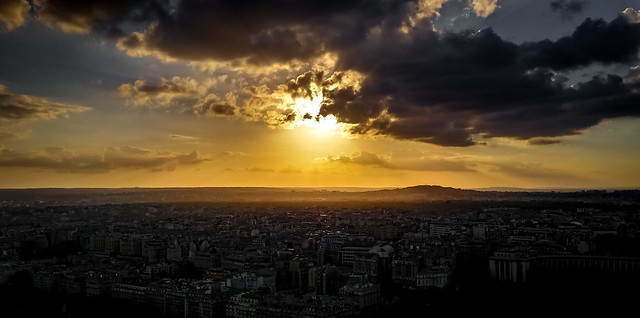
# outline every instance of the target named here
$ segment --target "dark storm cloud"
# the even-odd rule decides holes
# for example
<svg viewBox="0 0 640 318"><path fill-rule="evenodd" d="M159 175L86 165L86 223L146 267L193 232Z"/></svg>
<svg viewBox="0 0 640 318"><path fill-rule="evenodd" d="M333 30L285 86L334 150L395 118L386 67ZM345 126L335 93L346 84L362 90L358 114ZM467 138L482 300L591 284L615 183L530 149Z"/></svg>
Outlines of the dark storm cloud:
<svg viewBox="0 0 640 318"><path fill-rule="evenodd" d="M571 19L575 15L581 13L585 7L587 3L586 1L576 0L556 0L550 2L550 6L553 11L559 12L563 19Z"/></svg>
<svg viewBox="0 0 640 318"><path fill-rule="evenodd" d="M75 173L97 173L106 172L117 169L144 169L154 171L172 171L179 165L191 165L206 161L195 151L188 153L178 153L166 151L160 151L124 146L122 147L110 147L102 154L79 154L60 147L48 147L44 151L24 153L6 149L0 149L0 166L7 167L15 167L36 168Z"/></svg>
<svg viewBox="0 0 640 318"><path fill-rule="evenodd" d="M136 22L149 21L155 18L156 12L161 12L168 1L156 0L94 0L90 1L82 0L45 0L36 3L36 15L45 22L61 29L66 32L74 32L85 33L95 29L103 29L112 35L120 32L116 25L124 21L131 22Z"/></svg>
<svg viewBox="0 0 640 318"><path fill-rule="evenodd" d="M314 93L311 87L312 83L319 87L324 86L325 79L324 78L324 74L321 72L307 72L287 82L286 87L286 92L291 94L292 98L306 98L310 99L313 98Z"/></svg>
<svg viewBox="0 0 640 318"><path fill-rule="evenodd" d="M4 86L0 85L0 120L45 119L52 119L67 116L71 114L85 111L91 108L77 105L54 102L44 98L25 95L6 93L4 91Z"/></svg>
<svg viewBox="0 0 640 318"><path fill-rule="evenodd" d="M265 1L258 0L248 1L221 0L215 1L182 0L174 12L162 14L154 26L142 33L138 33L120 41L119 46L133 55L155 54L190 60L232 60L245 57L250 64L266 64L307 58L318 55L328 48L345 46L362 41L366 36L371 28L384 22L390 26L399 25L409 7L405 4L412 1L360 0L356 1L328 0L294 1L287 0Z"/></svg>
<svg viewBox="0 0 640 318"><path fill-rule="evenodd" d="M359 91L348 88L327 92L321 115L335 114L340 122L357 123L352 133L372 133L448 146L468 146L473 144L472 135L479 134L491 137L509 137L519 139L528 139L536 137L553 137L577 134L607 118L640 115L640 96L637 92L638 86L615 75L596 77L589 81L570 86L560 72L594 64L630 64L637 61L640 44L640 24L630 22L625 17L620 16L611 22L587 19L573 34L555 41L532 42L519 45L505 41L489 29L474 33L440 35L430 30L422 30L410 37L382 38L376 41L364 42L340 52L339 68L359 71L367 75Z"/></svg>
<svg viewBox="0 0 640 318"><path fill-rule="evenodd" d="M522 45L522 53L528 66L533 67L548 67L559 70L585 66L597 62L604 64L621 63L628 63L638 59L638 50L640 46L640 23L631 23L623 16L619 16L611 22L599 20L586 19L575 31L571 36L564 37L554 42L548 40L539 42Z"/></svg>
<svg viewBox="0 0 640 318"><path fill-rule="evenodd" d="M629 83L640 83L640 66L634 66L630 68L628 73L625 78L625 81Z"/></svg>
<svg viewBox="0 0 640 318"><path fill-rule="evenodd" d="M329 51L337 54L336 73L308 72L285 83L286 91L291 97L312 99L320 89L323 99L320 116L334 115L339 122L351 124L352 134L376 134L446 146L470 146L476 144L472 136L505 137L526 140L538 137L549 138L577 134L608 118L639 115L637 85L614 75L571 85L562 73L598 64L631 64L637 62L640 45L640 25L622 15L610 21L587 19L570 35L559 39L517 44L504 40L490 29L473 32L440 34L434 31L428 19L419 22L407 33L401 34L399 30L413 12L408 4L395 1L311 1L293 4L288 1L248 1L181 1L174 13L162 15L157 23L146 31L121 40L119 45L133 55L155 54L160 56L190 60L231 60L243 58L256 65L310 58ZM216 102L217 108L204 107L208 113L226 114L239 113L230 105ZM359 85L343 81L342 76L346 71L356 71L365 77ZM579 10L579 3L570 1L556 4L568 10ZM287 122L308 115L288 113L280 121Z"/></svg>

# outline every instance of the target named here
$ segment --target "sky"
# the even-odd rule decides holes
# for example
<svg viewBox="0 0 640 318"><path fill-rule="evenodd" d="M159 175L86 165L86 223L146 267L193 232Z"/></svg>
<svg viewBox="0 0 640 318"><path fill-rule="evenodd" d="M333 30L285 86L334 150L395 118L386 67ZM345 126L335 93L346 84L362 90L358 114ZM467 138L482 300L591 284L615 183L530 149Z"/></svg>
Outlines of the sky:
<svg viewBox="0 0 640 318"><path fill-rule="evenodd" d="M640 188L640 0L277 0L273 1L173 0L0 0L0 188L61 187L170 187L237 186L331 187L399 187L427 184L464 188L499 187L546 188Z"/></svg>

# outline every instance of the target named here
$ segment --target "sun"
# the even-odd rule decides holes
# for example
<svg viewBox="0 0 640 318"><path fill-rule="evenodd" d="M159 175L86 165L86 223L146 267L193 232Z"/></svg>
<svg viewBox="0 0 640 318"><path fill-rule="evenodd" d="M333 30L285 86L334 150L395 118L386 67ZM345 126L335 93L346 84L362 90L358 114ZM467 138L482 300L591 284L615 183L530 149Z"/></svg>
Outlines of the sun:
<svg viewBox="0 0 640 318"><path fill-rule="evenodd" d="M295 107L296 113L301 115L293 124L294 127L302 126L307 127L314 128L319 132L326 133L340 130L340 125L335 116L331 114L326 116L319 115L323 98L322 93L318 93L313 99L299 98L295 100Z"/></svg>

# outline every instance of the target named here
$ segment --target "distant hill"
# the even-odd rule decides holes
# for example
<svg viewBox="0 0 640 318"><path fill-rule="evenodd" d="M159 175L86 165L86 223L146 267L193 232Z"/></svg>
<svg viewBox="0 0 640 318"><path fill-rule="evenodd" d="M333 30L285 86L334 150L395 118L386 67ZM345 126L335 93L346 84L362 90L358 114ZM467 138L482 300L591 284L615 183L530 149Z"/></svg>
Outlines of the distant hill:
<svg viewBox="0 0 640 318"><path fill-rule="evenodd" d="M61 188L41 189L0 189L0 205L99 205L104 204L182 202L333 202L354 201L426 201L449 200L569 200L573 201L612 200L635 202L640 202L640 190L602 191L555 192L541 191L482 191L427 185L421 185L403 188L374 190L350 188L329 188L332 190L317 188L223 187L191 188L77 188L65 189Z"/></svg>
<svg viewBox="0 0 640 318"><path fill-rule="evenodd" d="M584 189L568 188L529 188L507 187L487 187L483 188L474 188L470 190L483 191L488 191L509 192L578 192L585 191ZM639 190L636 188L614 188L610 189L608 188L606 189L600 189L603 190L609 191L622 190Z"/></svg>

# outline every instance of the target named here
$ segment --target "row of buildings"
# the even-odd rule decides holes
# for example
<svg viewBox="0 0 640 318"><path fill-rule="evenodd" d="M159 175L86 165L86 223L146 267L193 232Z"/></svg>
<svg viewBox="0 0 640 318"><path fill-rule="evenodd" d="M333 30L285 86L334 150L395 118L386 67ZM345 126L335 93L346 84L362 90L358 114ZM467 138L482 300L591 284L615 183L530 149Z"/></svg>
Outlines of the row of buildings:
<svg viewBox="0 0 640 318"><path fill-rule="evenodd" d="M35 289L56 294L106 298L147 307L166 317L282 317L286 316L323 317L350 316L394 303L394 290L416 291L446 288L452 285L459 269L472 264L480 269L476 273L498 281L530 282L553 273L615 273L626 275L640 272L636 250L620 248L638 239L638 213L624 209L533 207L440 206L436 209L426 206L398 209L381 207L269 206L214 206L188 205L124 205L3 209L0 213L0 281L4 282L17 272L29 272Z"/></svg>

